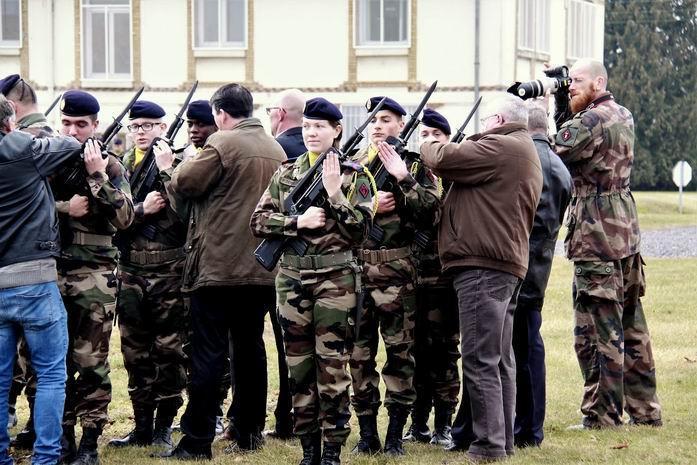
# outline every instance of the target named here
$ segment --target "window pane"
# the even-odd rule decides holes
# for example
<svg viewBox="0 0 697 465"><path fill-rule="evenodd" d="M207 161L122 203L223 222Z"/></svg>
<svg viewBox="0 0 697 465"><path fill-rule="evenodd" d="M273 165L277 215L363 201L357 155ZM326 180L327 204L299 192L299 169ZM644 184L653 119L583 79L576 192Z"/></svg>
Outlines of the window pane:
<svg viewBox="0 0 697 465"><path fill-rule="evenodd" d="M112 72L118 74L130 74L130 29L129 25L130 21L130 14L126 12L118 12L113 14L113 28L110 32L111 44L111 56L113 56L113 68Z"/></svg>
<svg viewBox="0 0 697 465"><path fill-rule="evenodd" d="M245 20L246 22L245 7L245 0L226 0L226 35L225 42L229 43L240 44L244 44Z"/></svg>
<svg viewBox="0 0 697 465"><path fill-rule="evenodd" d="M406 41L406 0L384 0L384 42L393 42Z"/></svg>
<svg viewBox="0 0 697 465"><path fill-rule="evenodd" d="M356 27L357 31L358 45L373 43L379 43L381 40L380 32L381 10L381 0L357 0L356 3L357 10L356 14L357 22Z"/></svg>
<svg viewBox="0 0 697 465"><path fill-rule="evenodd" d="M129 0L83 0L83 5L129 5Z"/></svg>
<svg viewBox="0 0 697 465"><path fill-rule="evenodd" d="M217 44L219 40L218 17L219 17L218 4L218 0L202 0L203 4L203 42L208 44L212 43Z"/></svg>
<svg viewBox="0 0 697 465"><path fill-rule="evenodd" d="M0 0L0 11L2 12L2 16L0 19L0 40L5 41L19 41L20 35L19 33L20 29L20 17L19 0Z"/></svg>
<svg viewBox="0 0 697 465"><path fill-rule="evenodd" d="M106 74L106 63L105 24L105 16L102 11L86 12L86 19L87 23L86 32L86 52L88 55L87 74L91 76L95 74Z"/></svg>

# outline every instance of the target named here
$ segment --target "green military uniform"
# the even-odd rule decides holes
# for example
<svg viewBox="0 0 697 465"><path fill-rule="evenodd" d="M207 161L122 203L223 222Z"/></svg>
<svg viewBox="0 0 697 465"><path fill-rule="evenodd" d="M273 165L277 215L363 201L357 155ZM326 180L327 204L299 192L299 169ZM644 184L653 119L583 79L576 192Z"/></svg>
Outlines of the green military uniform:
<svg viewBox="0 0 697 465"><path fill-rule="evenodd" d="M656 425L661 424L661 409L656 393L655 368L647 325L640 299L644 295L645 283L642 259L639 252L640 236L635 202L629 189L631 168L633 163L634 125L631 113L615 102L611 94L605 93L563 125L556 136L556 151L568 167L573 179L573 192L568 215L568 231L565 243L568 258L574 262L573 296L575 315L575 348L584 379L584 393L581 407L586 427L614 426L622 423L623 408L628 413L632 422Z"/></svg>
<svg viewBox="0 0 697 465"><path fill-rule="evenodd" d="M310 167L309 154L305 153L296 159L295 163L283 165L273 176L269 186L261 198L253 215L251 225L256 235L271 237L299 237L310 244L305 256L299 257L289 250L283 255L275 282L278 306L289 370L296 434L307 435L322 431L325 442L344 444L350 432L349 390L350 382L347 367L350 351L350 337L360 282L360 270L351 249L363 242L372 224L373 210L373 196L369 178L363 173L343 174L341 192L334 198L330 198L325 209L327 214L325 227L319 229L297 231L297 217L287 212L283 204L289 193Z"/></svg>
<svg viewBox="0 0 697 465"><path fill-rule="evenodd" d="M169 205L154 215L144 217L142 203L135 206L136 216L134 223L121 241L121 257L119 263L120 286L117 310L124 364L129 376L128 390L136 415L149 417L151 426L153 412L157 407L157 416L162 425L169 427L183 401L182 392L186 384L185 356L182 348L187 329L187 312L181 291L181 284L184 262L184 247L186 228L179 214ZM135 170L135 147L123 156L124 165L130 174ZM166 187L170 180L168 173L160 172L161 179Z"/></svg>
<svg viewBox="0 0 697 465"><path fill-rule="evenodd" d="M118 257L118 250L111 242L116 231L125 229L133 222L134 210L124 166L114 156L109 156L105 174L98 172L86 177L89 191L77 192L62 185L60 177L52 181L61 230L61 255L58 261L58 283L68 315L69 345L68 350L66 396L63 425L74 426L79 416L83 427L100 428L108 421L107 407L111 399L111 383L109 377L108 353L116 299L116 279L114 273ZM89 196L89 214L83 217L75 218L69 216L69 199L76 194Z"/></svg>
<svg viewBox="0 0 697 465"><path fill-rule="evenodd" d="M353 390L352 404L357 416L376 416L380 405L379 376L376 370L376 358L378 343L378 330L381 334L387 355L382 374L386 386L385 405L390 413L397 412L405 418L416 397L413 384L414 368L413 348L416 305L415 287L416 273L411 248L416 227L431 224L439 204L437 188L428 175L420 185L410 176L405 180L395 185L392 191L397 205L393 212L376 215L374 223L385 231L381 243L369 238L358 253L363 269L363 281L366 291L359 335L356 339L350 361ZM367 165L369 160L369 152L375 148L363 148L353 156L353 161Z"/></svg>
<svg viewBox="0 0 697 465"><path fill-rule="evenodd" d="M417 311L415 333L415 361L416 365L414 383L417 396L412 411L412 421L414 425L426 426L432 404L435 410L435 428L438 433L449 427L451 417L457 405L460 388L458 361L460 357L459 320L458 304L451 277L443 275L438 252L437 235L438 221L425 231L430 240L424 249L416 248L418 282L417 287Z"/></svg>

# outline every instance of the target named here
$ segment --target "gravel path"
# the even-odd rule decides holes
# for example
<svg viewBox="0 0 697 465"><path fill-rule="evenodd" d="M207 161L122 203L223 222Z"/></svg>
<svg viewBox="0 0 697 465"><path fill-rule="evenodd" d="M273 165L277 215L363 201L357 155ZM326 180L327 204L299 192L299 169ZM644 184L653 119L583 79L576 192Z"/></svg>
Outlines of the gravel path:
<svg viewBox="0 0 697 465"><path fill-rule="evenodd" d="M642 255L648 257L664 257L668 258L697 257L697 227L683 227L679 228L669 229L642 232L641 251ZM557 240L555 254L564 256L564 251L563 240Z"/></svg>

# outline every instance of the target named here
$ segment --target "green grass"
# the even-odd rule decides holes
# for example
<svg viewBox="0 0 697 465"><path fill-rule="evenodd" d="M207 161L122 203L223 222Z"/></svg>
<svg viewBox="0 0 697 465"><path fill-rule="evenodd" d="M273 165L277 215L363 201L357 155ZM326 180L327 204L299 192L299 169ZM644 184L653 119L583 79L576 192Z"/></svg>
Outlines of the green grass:
<svg viewBox="0 0 697 465"><path fill-rule="evenodd" d="M678 192L652 192L645 191L641 192L633 192L637 205L641 230L654 230L674 227L697 226L697 192L683 192L683 213L679 213L679 196Z"/></svg>
<svg viewBox="0 0 697 465"><path fill-rule="evenodd" d="M697 425L694 412L694 397L697 390L697 285L697 259L651 259L647 264L648 290L643 305L652 334L658 375L659 395L663 405L665 426L660 429L641 427L624 427L610 431L567 431L565 427L580 422L579 406L582 390L581 378L573 350L571 300L570 296L571 266L565 259L556 257L545 305L543 331L547 352L548 392L546 438L541 448L516 451L516 455L508 462L512 465L555 464L697 464ZM399 460L391 460L381 456L369 458L352 456L347 450L357 442L357 425L354 417L352 421L353 430L343 454L343 463L358 465L397 464L461 464L467 462L463 453L444 453L433 446L407 444L407 457ZM102 446L108 439L126 434L132 425L132 413L126 390L126 378L115 330L112 342L111 360L113 373L114 399L110 408L111 422L101 440ZM222 453L225 443L216 443L213 464L232 464L289 465L298 463L301 453L298 442L269 441L261 452L244 456L227 456ZM100 454L104 465L163 464L163 460L149 459L149 449L111 450L101 447ZM271 426L277 390L276 356L270 327L267 323L267 343L270 383L267 427ZM20 415L21 422L26 418L25 404L22 399ZM386 420L383 411L380 418L382 435L385 430Z"/></svg>

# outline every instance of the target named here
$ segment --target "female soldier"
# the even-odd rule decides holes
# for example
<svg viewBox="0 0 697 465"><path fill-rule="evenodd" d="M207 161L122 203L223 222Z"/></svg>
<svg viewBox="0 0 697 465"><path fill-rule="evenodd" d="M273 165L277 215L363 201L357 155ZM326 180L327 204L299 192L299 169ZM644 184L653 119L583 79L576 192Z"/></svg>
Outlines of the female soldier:
<svg viewBox="0 0 697 465"><path fill-rule="evenodd" d="M284 165L274 174L251 219L251 228L258 237L278 239L283 237L304 240L309 246L304 256L296 255L291 248L282 256L276 282L277 302L289 369L294 415L294 432L300 436L303 449L303 458L299 465L340 465L340 450L349 434L349 388L351 381L346 368L350 353L350 325L354 323L351 315L357 304L357 292L360 288L360 271L351 249L362 243L371 227L373 215L373 197L369 178L358 164L354 170L344 170L335 149L343 131L340 122L342 115L338 108L323 98L309 99L305 107L302 130L303 139L308 151L296 159L294 163ZM327 150L321 171L321 180L328 199L322 207L310 207L300 215L293 215L286 210L284 202L291 190ZM321 438L325 443L321 454Z"/></svg>

